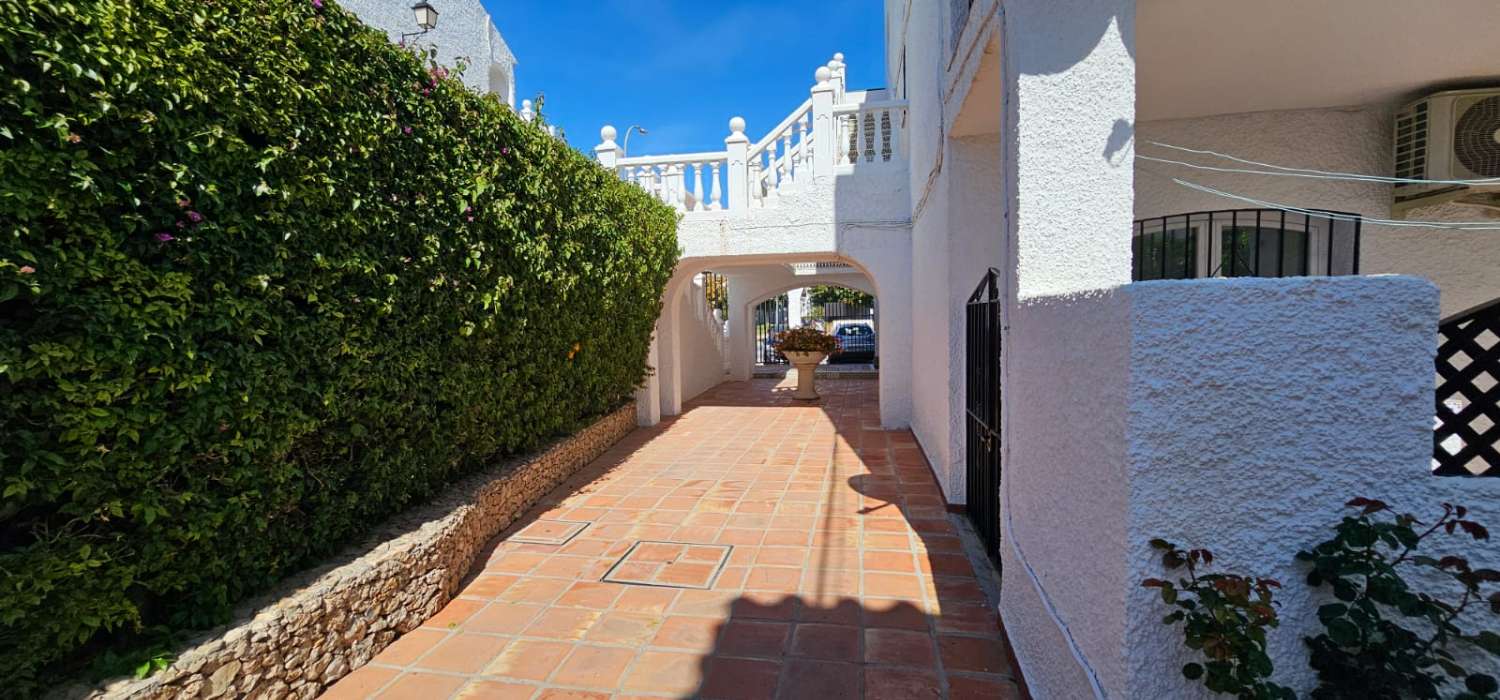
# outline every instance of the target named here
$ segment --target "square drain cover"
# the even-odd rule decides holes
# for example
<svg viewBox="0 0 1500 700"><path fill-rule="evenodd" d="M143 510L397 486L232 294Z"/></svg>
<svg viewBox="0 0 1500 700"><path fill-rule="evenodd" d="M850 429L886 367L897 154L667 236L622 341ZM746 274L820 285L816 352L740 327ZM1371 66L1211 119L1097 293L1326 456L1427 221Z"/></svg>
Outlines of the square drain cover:
<svg viewBox="0 0 1500 700"><path fill-rule="evenodd" d="M566 543L586 528L591 523L581 522L542 519L531 523L518 532L506 539L515 542L550 545L561 545Z"/></svg>
<svg viewBox="0 0 1500 700"><path fill-rule="evenodd" d="M637 541L605 575L602 580L614 583L700 589L709 589L726 562L732 548L728 545L699 544L657 541Z"/></svg>

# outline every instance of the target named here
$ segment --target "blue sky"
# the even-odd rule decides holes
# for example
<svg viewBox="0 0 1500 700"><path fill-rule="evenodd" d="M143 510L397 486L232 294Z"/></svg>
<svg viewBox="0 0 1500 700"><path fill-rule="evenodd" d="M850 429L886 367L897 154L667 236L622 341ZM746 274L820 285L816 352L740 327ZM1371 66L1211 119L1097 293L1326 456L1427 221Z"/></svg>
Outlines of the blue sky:
<svg viewBox="0 0 1500 700"><path fill-rule="evenodd" d="M884 86L882 3L877 0L757 0L482 0L517 58L517 100L545 93L547 119L565 130L571 145L590 152L598 142L598 131L605 122L616 126L622 137L630 124L640 124L651 134L631 136L631 155L722 150L729 118L738 114L747 120L747 135L756 140L808 97L816 67L843 51L851 90Z"/></svg>

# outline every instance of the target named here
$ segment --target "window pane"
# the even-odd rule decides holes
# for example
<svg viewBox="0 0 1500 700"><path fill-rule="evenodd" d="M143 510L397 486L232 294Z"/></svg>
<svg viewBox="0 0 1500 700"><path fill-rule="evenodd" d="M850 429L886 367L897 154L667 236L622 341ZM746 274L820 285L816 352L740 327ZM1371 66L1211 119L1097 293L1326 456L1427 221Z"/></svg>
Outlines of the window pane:
<svg viewBox="0 0 1500 700"><path fill-rule="evenodd" d="M1283 233L1282 238L1283 242L1282 247L1281 264L1282 276L1308 275L1307 262L1307 234L1303 231L1288 230Z"/></svg>

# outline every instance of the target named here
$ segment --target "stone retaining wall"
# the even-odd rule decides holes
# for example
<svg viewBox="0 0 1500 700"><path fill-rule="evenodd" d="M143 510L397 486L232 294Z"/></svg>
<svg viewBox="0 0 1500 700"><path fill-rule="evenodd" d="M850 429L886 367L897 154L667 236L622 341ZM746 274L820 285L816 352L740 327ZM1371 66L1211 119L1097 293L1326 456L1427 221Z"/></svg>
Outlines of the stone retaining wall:
<svg viewBox="0 0 1500 700"><path fill-rule="evenodd" d="M211 631L196 640L169 668L145 680L123 680L97 687L70 687L57 695L70 698L129 699L240 697L275 699L309 698L368 661L402 633L415 628L450 601L487 543L554 488L637 427L634 404L614 412L538 454L514 460L458 482L433 501L395 517L372 534L362 545L349 549L333 563L284 582L275 592L244 604L235 623Z"/></svg>

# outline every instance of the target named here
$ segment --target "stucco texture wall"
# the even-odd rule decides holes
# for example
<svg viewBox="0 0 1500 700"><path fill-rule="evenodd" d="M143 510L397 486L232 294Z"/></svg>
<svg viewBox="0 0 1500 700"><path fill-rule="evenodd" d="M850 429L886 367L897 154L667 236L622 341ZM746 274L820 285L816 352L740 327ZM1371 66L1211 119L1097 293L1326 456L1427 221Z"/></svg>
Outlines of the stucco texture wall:
<svg viewBox="0 0 1500 700"><path fill-rule="evenodd" d="M1427 519L1446 501L1470 505L1481 521L1500 522L1500 484L1490 480L1441 478L1428 474L1431 451L1433 326L1438 314L1437 291L1430 283L1410 277L1346 277L1196 282L1154 282L1132 285L1128 479L1130 493L1126 637L1130 644L1129 697L1181 697L1202 694L1173 671L1189 660L1178 630L1159 623L1167 610L1153 591L1129 584L1164 573L1147 542L1155 537L1214 551L1220 569L1273 577L1286 585L1279 593L1281 627L1268 635L1277 680L1305 694L1315 681L1301 638L1321 632L1315 609L1333 597L1305 586L1306 566L1294 560L1295 552L1330 537L1348 499L1358 496L1380 498ZM1500 565L1500 551L1486 543L1467 543L1461 548L1481 565ZM1492 617L1477 614L1468 620L1471 630L1492 627Z"/></svg>
<svg viewBox="0 0 1500 700"><path fill-rule="evenodd" d="M681 366L681 400L687 401L724 381L727 345L722 323L716 320L712 308L708 305L702 284L689 284L683 292L684 297L677 306L680 345L678 355Z"/></svg>
<svg viewBox="0 0 1500 700"><path fill-rule="evenodd" d="M1032 299L1015 307L1006 349L1014 370L1005 380L1006 399L1026 408L1007 414L1009 442L1004 462L1001 614L1035 697L1089 697L1093 680L1110 697L1201 697L1204 692L1175 671L1195 657L1181 643L1181 630L1159 622L1169 609L1139 581L1165 575L1148 541L1157 537L1214 551L1218 568L1280 579L1281 627L1271 633L1269 646L1279 681L1305 693L1315 683L1301 638L1319 631L1315 608L1332 598L1303 584L1307 569L1293 555L1330 536L1350 497L1374 497L1428 518L1445 501L1469 505L1481 521L1497 522L1500 481L1431 477L1432 328L1438 315L1437 288L1417 278L1387 276L1147 282L1092 293ZM1480 566L1500 566L1500 551L1486 544L1454 542ZM1471 629L1487 629L1491 619L1481 612L1465 620Z"/></svg>
<svg viewBox="0 0 1500 700"><path fill-rule="evenodd" d="M1392 174L1391 106L1261 112L1141 123L1137 126L1136 150L1140 154L1221 167L1254 168L1224 160L1181 153L1155 146L1153 142L1214 151L1283 166L1380 175ZM1171 181L1174 177L1257 199L1315 209L1329 209L1385 219L1391 218L1391 186L1375 183L1213 172L1137 159L1135 216L1144 218L1206 210L1249 207L1254 205L1192 190ZM1366 224L1362 232L1360 262L1362 274L1407 274L1426 278L1440 286L1442 316L1446 317L1500 296L1500 236L1493 232L1394 227ZM1497 215L1480 208L1450 205L1413 210L1410 219L1444 221L1476 221Z"/></svg>

